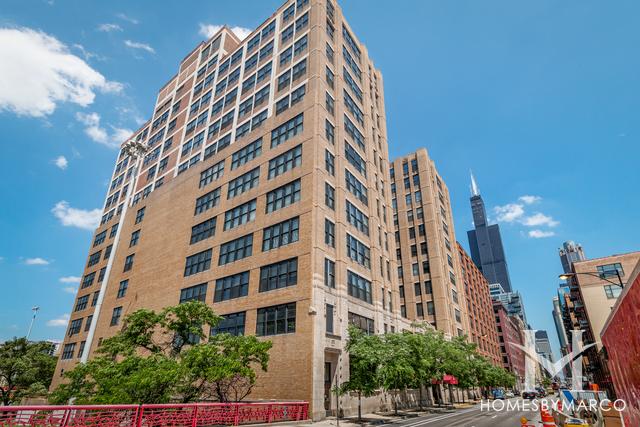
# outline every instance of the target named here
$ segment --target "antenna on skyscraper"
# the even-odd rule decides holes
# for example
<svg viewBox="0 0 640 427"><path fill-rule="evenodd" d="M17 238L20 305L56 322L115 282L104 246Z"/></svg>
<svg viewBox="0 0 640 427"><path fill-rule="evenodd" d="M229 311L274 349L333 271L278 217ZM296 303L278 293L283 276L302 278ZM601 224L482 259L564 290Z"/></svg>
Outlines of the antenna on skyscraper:
<svg viewBox="0 0 640 427"><path fill-rule="evenodd" d="M480 194L480 192L474 176L472 170L470 170L471 184L471 190L472 196L479 196Z"/></svg>

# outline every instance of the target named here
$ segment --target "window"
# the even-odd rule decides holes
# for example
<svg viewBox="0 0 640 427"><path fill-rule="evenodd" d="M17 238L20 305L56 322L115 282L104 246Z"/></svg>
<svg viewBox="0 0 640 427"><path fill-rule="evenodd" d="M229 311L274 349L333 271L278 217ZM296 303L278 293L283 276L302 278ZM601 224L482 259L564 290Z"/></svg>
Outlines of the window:
<svg viewBox="0 0 640 427"><path fill-rule="evenodd" d="M347 221L354 226L360 231L368 236L369 234L369 217L366 215L355 206L350 201L346 200L346 213Z"/></svg>
<svg viewBox="0 0 640 427"><path fill-rule="evenodd" d="M347 108L356 119L360 125L364 126L364 115L362 111L356 104L347 91L343 89L344 102ZM364 138L350 121L350 127L346 128L348 133L354 130L358 135L361 142ZM345 121L350 119L345 117Z"/></svg>
<svg viewBox="0 0 640 427"><path fill-rule="evenodd" d="M325 244L333 248L335 248L335 224L331 221L327 219L325 219Z"/></svg>
<svg viewBox="0 0 640 427"><path fill-rule="evenodd" d="M605 265L597 266L597 270L601 278L615 277L619 274L621 277L624 276L624 271L622 267L621 263L614 263Z"/></svg>
<svg viewBox="0 0 640 427"><path fill-rule="evenodd" d="M106 230L96 235L93 243L93 247L95 247L104 242L106 238Z"/></svg>
<svg viewBox="0 0 640 427"><path fill-rule="evenodd" d="M282 68L282 66L286 66L291 62L293 50L293 47L290 47L286 49L280 54L279 64Z"/></svg>
<svg viewBox="0 0 640 427"><path fill-rule="evenodd" d="M210 192L196 199L195 214L193 215L197 215L206 211L216 206L219 202L220 196L220 186Z"/></svg>
<svg viewBox="0 0 640 427"><path fill-rule="evenodd" d="M327 92L325 94L326 106L326 110L332 115L334 114L335 108L335 102L332 96Z"/></svg>
<svg viewBox="0 0 640 427"><path fill-rule="evenodd" d="M287 151L280 155L269 161L268 179L271 179L280 175L285 172L294 168L301 164L302 154L302 145L298 145L292 149Z"/></svg>
<svg viewBox="0 0 640 427"><path fill-rule="evenodd" d="M236 227L254 220L256 212L256 198L250 201L240 205L225 212L225 216L224 229L225 231Z"/></svg>
<svg viewBox="0 0 640 427"><path fill-rule="evenodd" d="M296 316L296 303L289 303L280 305L263 308L259 308L257 312L257 321L256 336L268 336L295 332Z"/></svg>
<svg viewBox="0 0 640 427"><path fill-rule="evenodd" d="M106 267L102 267L99 273L98 280L99 283L102 282L105 276L106 272Z"/></svg>
<svg viewBox="0 0 640 427"><path fill-rule="evenodd" d="M299 241L299 217L295 217L268 227L263 230L263 234L262 251L264 252Z"/></svg>
<svg viewBox="0 0 640 427"><path fill-rule="evenodd" d="M243 148L237 151L232 154L232 159L231 168L232 170L246 163L260 155L262 151L262 140L261 138L255 141L254 141Z"/></svg>
<svg viewBox="0 0 640 427"><path fill-rule="evenodd" d="M136 224L140 223L144 218L146 207L143 207L139 209L136 214L135 223Z"/></svg>
<svg viewBox="0 0 640 427"><path fill-rule="evenodd" d="M285 142L296 135L303 131L303 112L295 117L271 131L271 149Z"/></svg>
<svg viewBox="0 0 640 427"><path fill-rule="evenodd" d="M621 293L622 289L620 286L610 285L605 285L604 288L606 296L609 299L613 299L618 297Z"/></svg>
<svg viewBox="0 0 640 427"><path fill-rule="evenodd" d="M327 66L326 67L325 74L325 78L327 83L329 87L333 89L335 84L335 76L332 70Z"/></svg>
<svg viewBox="0 0 640 427"><path fill-rule="evenodd" d="M69 329L67 334L69 337L79 333L81 329L83 320L82 318L71 321L70 324Z"/></svg>
<svg viewBox="0 0 640 427"><path fill-rule="evenodd" d="M302 29L308 25L309 15L308 11L301 17L296 20L295 25L296 32L300 31Z"/></svg>
<svg viewBox="0 0 640 427"><path fill-rule="evenodd" d="M345 170L345 183L348 190L360 200L363 204L368 204L368 192L366 187L352 174L347 170Z"/></svg>
<svg viewBox="0 0 640 427"><path fill-rule="evenodd" d="M224 170L224 160L223 160L208 168L201 172L200 176L199 189L218 179L223 176Z"/></svg>
<svg viewBox="0 0 640 427"><path fill-rule="evenodd" d="M417 317L423 317L424 315L424 308L422 303L416 303L416 311Z"/></svg>
<svg viewBox="0 0 640 427"><path fill-rule="evenodd" d="M76 343L68 343L70 344L65 344L62 352L61 359L64 360L72 359L75 353L75 349Z"/></svg>
<svg viewBox="0 0 640 427"><path fill-rule="evenodd" d="M207 220L192 227L191 237L190 240L190 245L206 239L210 237L215 235L216 225L216 216Z"/></svg>
<svg viewBox="0 0 640 427"><path fill-rule="evenodd" d="M306 58L294 65L292 69L292 81L295 81L294 82L299 78L306 73L307 62Z"/></svg>
<svg viewBox="0 0 640 427"><path fill-rule="evenodd" d="M205 271L210 269L212 254L212 249L209 249L190 256L186 257L184 274L185 277Z"/></svg>
<svg viewBox="0 0 640 427"><path fill-rule="evenodd" d="M326 318L326 323L325 325L326 333L331 334L333 334L334 330L333 322L334 312L334 306L329 304L326 304L325 316Z"/></svg>
<svg viewBox="0 0 640 427"><path fill-rule="evenodd" d="M306 85L302 85L291 92L291 106L293 106L304 99L304 96L306 92Z"/></svg>
<svg viewBox="0 0 640 427"><path fill-rule="evenodd" d="M435 315L435 310L433 301L428 301L427 303L426 301L427 310L427 314L430 315Z"/></svg>
<svg viewBox="0 0 640 427"><path fill-rule="evenodd" d="M328 141L332 144L336 143L335 142L335 128L334 126L329 120L325 119L325 136Z"/></svg>
<svg viewBox="0 0 640 427"><path fill-rule="evenodd" d="M239 273L216 280L216 286L214 296L214 302L219 302L246 296L248 295L249 278L250 274L248 270L244 272Z"/></svg>
<svg viewBox="0 0 640 427"><path fill-rule="evenodd" d="M304 36L295 41L294 48L294 53L297 57L299 55L307 49L308 43L308 39L307 35L304 35Z"/></svg>
<svg viewBox="0 0 640 427"><path fill-rule="evenodd" d="M221 334L225 333L236 336L240 336L244 335L245 330L246 312L237 312L239 313L234 313L223 315L221 320L215 327L211 328L210 334L213 335Z"/></svg>
<svg viewBox="0 0 640 427"><path fill-rule="evenodd" d="M289 108L289 95L288 95L276 102L276 115L278 115L283 112Z"/></svg>
<svg viewBox="0 0 640 427"><path fill-rule="evenodd" d="M332 288L336 288L335 262L325 257L324 264L324 278L325 286Z"/></svg>
<svg viewBox="0 0 640 427"><path fill-rule="evenodd" d="M344 79L349 87L353 92L356 96L361 103L363 99L362 91L354 80L344 67L343 68L343 75Z"/></svg>
<svg viewBox="0 0 640 427"><path fill-rule="evenodd" d="M366 167L366 163L363 158L359 155L353 147L345 141L345 155L350 164L352 165L361 173L366 177L367 175Z"/></svg>
<svg viewBox="0 0 640 427"><path fill-rule="evenodd" d="M128 280L124 280L120 282L119 287L117 293L117 298L121 298L125 296L128 288Z"/></svg>
<svg viewBox="0 0 640 427"><path fill-rule="evenodd" d="M369 335L375 334L374 324L374 320L351 312L348 312L348 320L349 324L354 326Z"/></svg>
<svg viewBox="0 0 640 427"><path fill-rule="evenodd" d="M132 231L130 242L130 247L136 246L139 240L141 230L137 230L133 232Z"/></svg>
<svg viewBox="0 0 640 427"><path fill-rule="evenodd" d="M90 330L93 317L93 315L88 315L90 316L87 316L85 324L84 332L88 332Z"/></svg>
<svg viewBox="0 0 640 427"><path fill-rule="evenodd" d="M113 309L112 317L110 322L110 326L114 326L118 325L122 314L122 308L121 306Z"/></svg>
<svg viewBox="0 0 640 427"><path fill-rule="evenodd" d="M326 150L325 151L325 168L327 171L331 176L335 176L335 157L330 151Z"/></svg>
<svg viewBox="0 0 640 427"><path fill-rule="evenodd" d="M92 298L91 305L92 307L96 306L98 300L100 295L100 293L99 291L94 293ZM86 297L88 301L88 294Z"/></svg>
<svg viewBox="0 0 640 427"><path fill-rule="evenodd" d="M284 29L281 33L281 44L284 45L285 43L293 38L294 30L294 26L292 23L291 25Z"/></svg>
<svg viewBox="0 0 640 427"><path fill-rule="evenodd" d="M371 286L371 282L360 276L348 270L347 273L348 291L349 295L371 304L372 302Z"/></svg>
<svg viewBox="0 0 640 427"><path fill-rule="evenodd" d="M418 296L422 295L422 290L420 282L414 284L414 293L417 297Z"/></svg>
<svg viewBox="0 0 640 427"><path fill-rule="evenodd" d="M131 270L133 266L135 255L136 254L131 254L126 257L124 265L124 270L122 271L126 272Z"/></svg>
<svg viewBox="0 0 640 427"><path fill-rule="evenodd" d="M96 264L100 261L101 257L102 251L98 251L94 253L89 256L87 267L90 267Z"/></svg>
<svg viewBox="0 0 640 427"><path fill-rule="evenodd" d="M218 265L224 265L251 256L252 252L253 234L249 234L228 242L221 245Z"/></svg>
<svg viewBox="0 0 640 427"><path fill-rule="evenodd" d="M330 185L330 184L325 182L325 205L330 208L330 209L335 210L335 188Z"/></svg>
<svg viewBox="0 0 640 427"><path fill-rule="evenodd" d="M287 70L287 71L278 76L277 85L278 91L281 91L285 89L290 88L289 87L291 80L291 70Z"/></svg>
<svg viewBox="0 0 640 427"><path fill-rule="evenodd" d="M87 307L88 303L89 295L84 295L86 296L79 297L76 302L76 305L74 311L75 312L83 310Z"/></svg>
<svg viewBox="0 0 640 427"><path fill-rule="evenodd" d="M347 233L346 238L346 247L349 258L361 265L365 267L370 269L370 248L360 241L354 237Z"/></svg>
<svg viewBox="0 0 640 427"><path fill-rule="evenodd" d="M227 199L230 199L249 190L257 185L259 181L260 168L258 167L236 178L229 182L228 186Z"/></svg>
<svg viewBox="0 0 640 427"><path fill-rule="evenodd" d="M96 272L95 274L95 271L84 276L82 280L81 289L83 289L89 287L93 284Z"/></svg>
<svg viewBox="0 0 640 427"><path fill-rule="evenodd" d="M293 181L267 193L266 213L272 212L290 205L300 200L301 184L300 178L294 181Z"/></svg>
<svg viewBox="0 0 640 427"><path fill-rule="evenodd" d="M298 265L297 258L287 259L289 260L280 261L260 268L260 275L259 292L264 292L296 285L297 283L297 277Z"/></svg>
<svg viewBox="0 0 640 427"><path fill-rule="evenodd" d="M110 233L109 238L113 238L117 234L118 226L120 224L114 224L116 225L112 226Z"/></svg>

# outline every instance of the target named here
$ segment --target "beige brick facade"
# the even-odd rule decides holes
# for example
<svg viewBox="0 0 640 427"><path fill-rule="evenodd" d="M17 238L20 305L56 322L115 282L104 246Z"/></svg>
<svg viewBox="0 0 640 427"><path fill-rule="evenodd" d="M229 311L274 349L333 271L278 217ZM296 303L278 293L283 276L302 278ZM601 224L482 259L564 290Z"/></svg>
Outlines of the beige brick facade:
<svg viewBox="0 0 640 427"><path fill-rule="evenodd" d="M101 222L88 255L99 253L88 262L71 316L70 327L62 345L63 355L57 365L53 388L61 381L63 372L73 368L83 357L92 357L102 340L118 332L124 316L140 308L160 309L179 303L183 289L206 283L204 299L220 315L244 312L244 334L255 334L262 329L257 318L260 309L291 304L295 307L295 329L264 337L274 342L268 372L262 374L250 398L297 399L309 401L314 419L335 410L335 401L329 401L327 389L348 378L348 358L343 355L348 321L369 319L376 333L406 328L409 322L401 319L393 235L390 181L382 79L333 0L290 0L242 42L226 28L193 50L180 64L179 71L159 92L153 118L131 137L147 147L146 155L137 161L123 150L116 163ZM261 267L285 260L297 260L297 273L290 286L260 292ZM299 232L286 245L263 251L265 228L297 217ZM214 302L215 289L224 285L220 279L246 271L250 275L246 295ZM223 244L250 234L253 240L251 255L219 266ZM225 213L255 199L255 211L244 224L225 230ZM275 189L299 182L293 202L274 210L266 207ZM191 244L192 227L216 217L215 234ZM195 274L186 275L187 257L211 250L210 262ZM252 187L248 179L240 195L234 180L257 169L260 176ZM241 164L241 150L261 140L261 153ZM210 193L219 199L208 209L195 215L198 199ZM335 224L334 245L326 243L325 221ZM335 287L328 285L326 266L335 263ZM346 414L355 410L355 399L345 398L341 404ZM347 251L348 234L359 241L354 251ZM362 292L348 286L349 278L358 277ZM363 215L347 215L347 203L354 208ZM285 137L275 133L286 122ZM302 149L285 159L281 156L297 148ZM328 184L336 191L332 197L326 194ZM281 172L273 177L269 171L277 166ZM125 267L131 254L134 260L130 269ZM381 404L381 399L371 399L370 405ZM327 157L333 158L333 166L327 166Z"/></svg>

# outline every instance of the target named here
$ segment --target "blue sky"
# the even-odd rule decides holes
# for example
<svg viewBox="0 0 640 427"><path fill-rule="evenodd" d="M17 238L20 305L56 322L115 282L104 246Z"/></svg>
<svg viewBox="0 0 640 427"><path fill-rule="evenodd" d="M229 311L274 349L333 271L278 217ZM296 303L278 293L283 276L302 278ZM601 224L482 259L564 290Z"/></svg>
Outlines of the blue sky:
<svg viewBox="0 0 640 427"><path fill-rule="evenodd" d="M473 168L492 220L500 221L514 288L523 293L530 323L555 337L550 311L560 266L556 250L567 238L582 243L589 258L639 249L637 185L639 181L640 93L638 3L633 1L604 2L588 0L549 1L437 0L394 2L351 0L341 2L346 17L384 75L389 140L392 158L426 146L451 190L458 239L467 247L466 232L471 226L468 171ZM158 89L176 72L178 62L202 40L209 24L254 28L274 12L281 2L268 0L199 2L7 0L0 11L0 189L0 211L0 340L26 333L33 304L42 308L32 337L61 339L85 258L97 209L102 204L120 137L150 115ZM56 79L66 75L66 86Z"/></svg>

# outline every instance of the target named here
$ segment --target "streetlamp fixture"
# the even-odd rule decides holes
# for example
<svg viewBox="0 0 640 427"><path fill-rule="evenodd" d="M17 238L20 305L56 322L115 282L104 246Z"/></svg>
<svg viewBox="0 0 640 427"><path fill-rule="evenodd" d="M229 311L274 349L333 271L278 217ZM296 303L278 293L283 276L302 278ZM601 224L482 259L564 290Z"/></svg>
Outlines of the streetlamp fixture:
<svg viewBox="0 0 640 427"><path fill-rule="evenodd" d="M597 272L585 272L567 273L559 275L559 279L566 280L577 276L578 275L587 275L598 278L616 286L618 286L621 288L625 288L623 283L618 269L616 267L616 275L618 279L618 283L612 281L608 279Z"/></svg>

